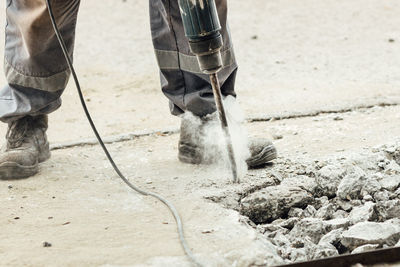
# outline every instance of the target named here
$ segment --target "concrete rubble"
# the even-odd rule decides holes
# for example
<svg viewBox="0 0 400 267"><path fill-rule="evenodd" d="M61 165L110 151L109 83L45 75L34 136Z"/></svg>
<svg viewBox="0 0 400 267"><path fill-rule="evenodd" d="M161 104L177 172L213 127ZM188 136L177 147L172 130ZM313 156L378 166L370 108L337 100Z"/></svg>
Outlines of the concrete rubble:
<svg viewBox="0 0 400 267"><path fill-rule="evenodd" d="M273 245L283 262L293 262L316 259L348 253L360 253L379 248L390 247L400 243L400 142L366 150L361 153L342 154L322 160L309 160L301 158L293 159L278 159L269 177L267 169L267 177L276 182L266 187L247 191L241 195L237 204L234 208L252 221L259 234Z"/></svg>

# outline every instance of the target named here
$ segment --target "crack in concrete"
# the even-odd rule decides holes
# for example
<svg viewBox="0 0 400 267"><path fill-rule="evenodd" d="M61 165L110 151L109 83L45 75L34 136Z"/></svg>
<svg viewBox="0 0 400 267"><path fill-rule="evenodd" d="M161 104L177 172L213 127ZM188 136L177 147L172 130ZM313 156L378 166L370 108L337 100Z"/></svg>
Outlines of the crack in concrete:
<svg viewBox="0 0 400 267"><path fill-rule="evenodd" d="M179 131L178 128L173 128L169 129L153 130L142 131L138 131L117 135L105 137L103 139L104 144L109 144L133 140L137 138L148 136L157 135L162 136L166 136L177 133ZM56 150L82 146L97 145L99 141L95 138L82 139L84 140L65 142L51 145L49 150Z"/></svg>
<svg viewBox="0 0 400 267"><path fill-rule="evenodd" d="M295 113L281 114L266 116L252 116L247 118L248 123L258 122L278 120L295 119L300 118L311 117L315 117L320 115L329 114L341 114L350 112L358 110L369 109L376 107L383 107L400 106L400 102L381 102L373 104L363 104L357 105L350 107L345 107L333 109L324 109L312 111L302 112Z"/></svg>
<svg viewBox="0 0 400 267"><path fill-rule="evenodd" d="M247 123L261 122L265 122L277 120L284 120L301 118L312 117L316 117L320 115L329 114L341 114L359 110L367 109L371 109L375 107L383 107L400 106L400 102L380 102L372 104L365 104L357 105L350 107L345 107L333 109L324 109L312 111L295 113L281 114L272 115L266 116L251 116L246 119ZM108 144L129 141L140 137L156 135L166 136L174 134L179 133L179 127L173 127L175 128L138 131L105 137L103 140L105 144ZM93 138L82 139L84 140L65 142L51 145L49 149L54 150L65 149L75 147L94 145L97 145L98 143L97 139Z"/></svg>

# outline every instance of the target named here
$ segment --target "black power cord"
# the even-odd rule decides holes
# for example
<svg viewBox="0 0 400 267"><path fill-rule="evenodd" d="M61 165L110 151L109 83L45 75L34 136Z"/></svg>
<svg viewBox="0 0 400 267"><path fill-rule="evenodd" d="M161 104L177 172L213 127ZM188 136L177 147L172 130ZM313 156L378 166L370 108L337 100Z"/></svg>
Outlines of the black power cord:
<svg viewBox="0 0 400 267"><path fill-rule="evenodd" d="M115 171L125 184L135 191L145 196L149 196L153 197L157 199L167 206L170 211L174 217L177 225L177 229L179 236L181 244L186 254L193 263L198 266L203 266L194 256L191 250L188 245L184 236L183 227L182 221L179 214L173 204L163 197L155 193L145 191L139 188L130 182L122 173L117 166L105 145L93 121L89 112L83 96L79 81L72 63L72 61L69 55L64 41L61 35L59 30L53 13L51 4L49 0L46 0L47 7L53 28L62 50L69 68L73 76L76 86L82 107L90 125L96 137L104 152Z"/></svg>

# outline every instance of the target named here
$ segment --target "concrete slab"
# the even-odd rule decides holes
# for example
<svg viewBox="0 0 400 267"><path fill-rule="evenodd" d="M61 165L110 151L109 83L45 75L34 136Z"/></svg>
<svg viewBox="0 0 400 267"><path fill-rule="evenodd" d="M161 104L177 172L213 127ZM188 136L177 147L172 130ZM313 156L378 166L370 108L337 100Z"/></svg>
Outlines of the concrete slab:
<svg viewBox="0 0 400 267"><path fill-rule="evenodd" d="M400 80L398 63L400 58L399 16L400 4L394 0L383 2L378 0L330 1L307 0L299 2L284 0L270 1L254 0L249 3L235 0L230 2L230 23L240 68L237 88L240 101L248 116L314 111L321 109L337 109L359 104L383 102L400 102ZM138 130L162 128L179 124L178 119L168 115L167 99L160 93L156 62L152 50L148 18L148 2L119 1L105 2L100 5L94 0L82 1L77 31L75 62L88 103L103 134L110 135ZM50 138L55 142L66 141L92 136L87 125L79 104L73 83L71 81L63 97L64 106L51 116ZM0 43L4 41L4 29L0 29ZM4 76L0 76L0 83L5 83ZM2 2L0 8L3 14L5 6ZM1 126L0 134L3 135L5 126ZM4 51L1 45L0 54Z"/></svg>

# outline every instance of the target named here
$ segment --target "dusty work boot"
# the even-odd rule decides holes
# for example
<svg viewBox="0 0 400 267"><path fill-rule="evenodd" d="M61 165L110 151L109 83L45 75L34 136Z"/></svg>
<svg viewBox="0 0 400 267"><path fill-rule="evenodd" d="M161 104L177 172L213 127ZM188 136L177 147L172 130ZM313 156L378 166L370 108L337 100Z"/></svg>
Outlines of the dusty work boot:
<svg viewBox="0 0 400 267"><path fill-rule="evenodd" d="M0 154L0 179L14 179L25 178L34 175L38 172L38 164L45 161L50 158L49 144L47 140L46 131L48 127L48 120L47 115L43 115L39 116L27 116L9 123L6 138L7 141Z"/></svg>
<svg viewBox="0 0 400 267"><path fill-rule="evenodd" d="M205 132L211 128L206 126L212 121L217 124L216 127L219 127L219 122L216 122L216 116L201 118L192 116L190 119L184 117L181 121L180 138L178 146L178 157L181 162L195 164L210 164L217 161L220 156L221 158L221 151L216 146L216 145L204 140ZM272 142L264 138L250 138L248 144L248 148L250 152L250 156L245 160L249 168L257 168L277 158L277 151Z"/></svg>

